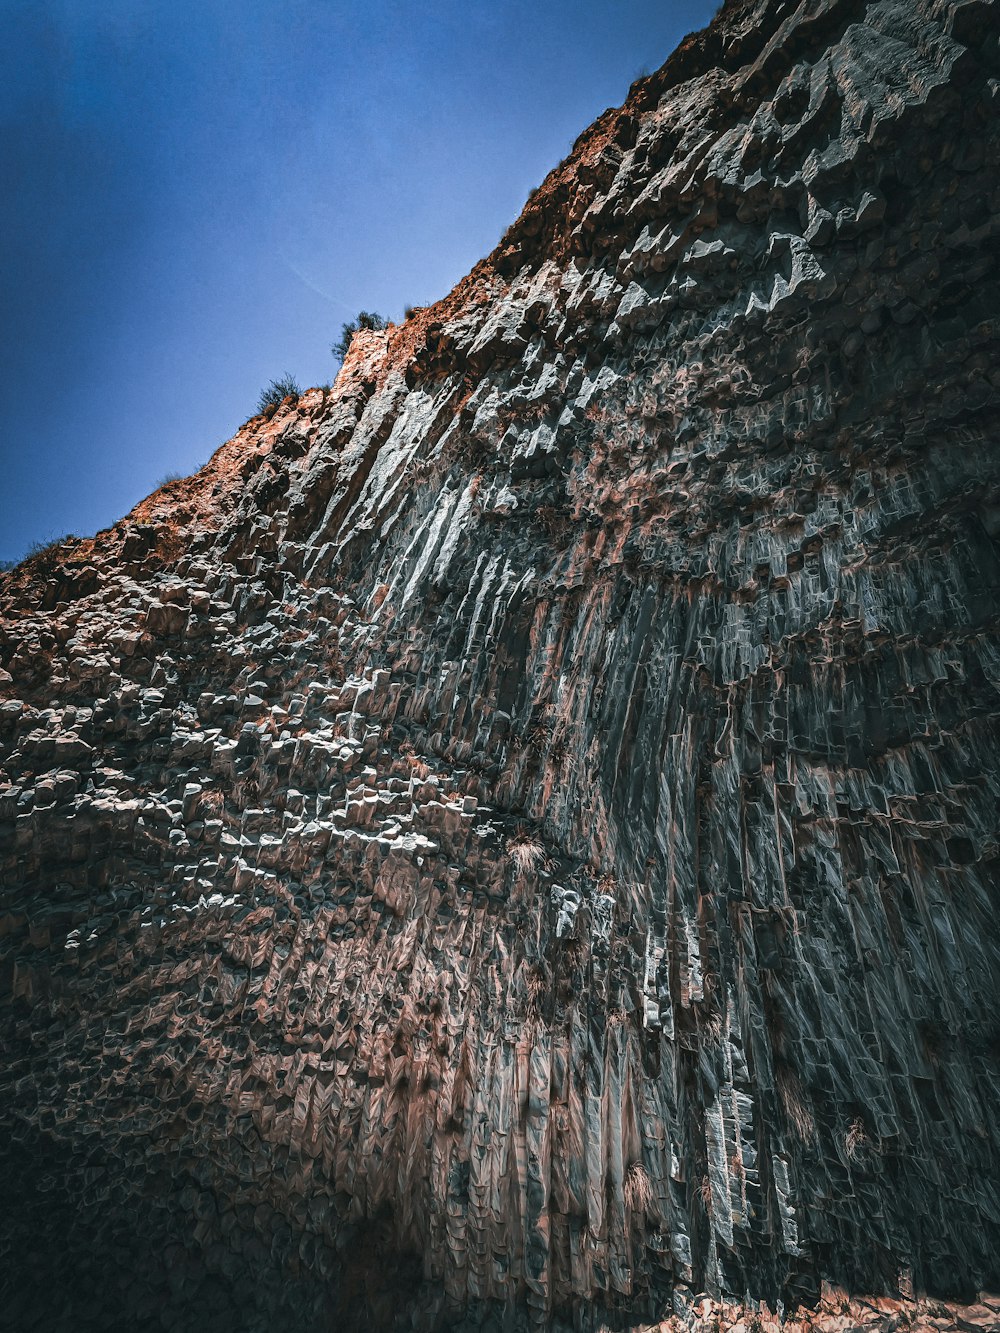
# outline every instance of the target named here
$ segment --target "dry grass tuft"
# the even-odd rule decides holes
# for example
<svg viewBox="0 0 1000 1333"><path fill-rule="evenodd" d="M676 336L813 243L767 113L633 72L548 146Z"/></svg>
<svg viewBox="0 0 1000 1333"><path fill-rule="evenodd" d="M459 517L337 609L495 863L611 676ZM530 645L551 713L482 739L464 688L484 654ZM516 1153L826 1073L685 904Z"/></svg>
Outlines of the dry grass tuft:
<svg viewBox="0 0 1000 1333"><path fill-rule="evenodd" d="M538 1019L541 1015L544 998L548 990L548 980L543 969L537 965L533 965L528 972L525 983L526 1007L526 1017Z"/></svg>
<svg viewBox="0 0 1000 1333"><path fill-rule="evenodd" d="M711 1216L713 1204L712 1197L712 1190L709 1176L706 1174L702 1176L698 1189L698 1195L708 1215Z"/></svg>
<svg viewBox="0 0 1000 1333"><path fill-rule="evenodd" d="M641 1162L634 1162L629 1165L625 1175L623 1191L624 1202L627 1209L635 1213L646 1213L650 1208L653 1196L651 1183L647 1171Z"/></svg>
<svg viewBox="0 0 1000 1333"><path fill-rule="evenodd" d="M542 995L546 989L546 979L542 973L533 970L529 975L526 982L526 991L530 999L536 999Z"/></svg>
<svg viewBox="0 0 1000 1333"><path fill-rule="evenodd" d="M545 850L542 841L521 825L508 839L507 854L517 874L522 876L536 872L545 862Z"/></svg>
<svg viewBox="0 0 1000 1333"><path fill-rule="evenodd" d="M582 939L572 937L565 941L563 949L563 958L567 971L571 971L584 965L586 961L587 953L586 945Z"/></svg>
<svg viewBox="0 0 1000 1333"><path fill-rule="evenodd" d="M848 1158L853 1161L863 1152L868 1143L868 1137L863 1123L860 1117L855 1117L848 1129L845 1136L845 1148Z"/></svg>
<svg viewBox="0 0 1000 1333"><path fill-rule="evenodd" d="M704 1045L710 1048L718 1047L722 1042L724 1031L724 1023L723 1016L717 1009L706 1016L700 1026L700 1031Z"/></svg>
<svg viewBox="0 0 1000 1333"><path fill-rule="evenodd" d="M211 819L221 814L224 808L224 797L222 792L218 790L203 791L198 800L198 814L203 819Z"/></svg>
<svg viewBox="0 0 1000 1333"><path fill-rule="evenodd" d="M777 1089L786 1115L790 1124L802 1142L809 1142L815 1137L816 1131L815 1120L805 1102L800 1083L796 1075L788 1066L779 1064L775 1071Z"/></svg>

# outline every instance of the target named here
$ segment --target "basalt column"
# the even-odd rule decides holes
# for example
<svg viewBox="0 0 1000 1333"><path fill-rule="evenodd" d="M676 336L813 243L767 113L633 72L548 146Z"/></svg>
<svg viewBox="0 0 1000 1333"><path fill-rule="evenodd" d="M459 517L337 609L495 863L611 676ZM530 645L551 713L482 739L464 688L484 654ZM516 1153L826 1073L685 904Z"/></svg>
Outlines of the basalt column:
<svg viewBox="0 0 1000 1333"><path fill-rule="evenodd" d="M695 1294L808 1306L835 1284L856 1295L968 1299L1000 1282L1000 636L1000 286L1000 6L990 0L748 0L732 4L582 135L489 256L447 298L383 332L358 333L337 382L250 420L196 476L168 484L94 539L67 541L0 577L0 1228L6 1325L15 1330L311 1330L630 1328L687 1310Z"/></svg>

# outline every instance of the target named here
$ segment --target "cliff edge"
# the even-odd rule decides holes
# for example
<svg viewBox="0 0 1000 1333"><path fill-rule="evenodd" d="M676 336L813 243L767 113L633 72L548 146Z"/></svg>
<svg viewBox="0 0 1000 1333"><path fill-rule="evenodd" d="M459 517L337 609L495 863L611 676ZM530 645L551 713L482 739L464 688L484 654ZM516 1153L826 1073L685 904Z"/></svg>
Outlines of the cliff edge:
<svg viewBox="0 0 1000 1333"><path fill-rule="evenodd" d="M583 134L498 245L447 298L384 332L358 333L333 390L313 390L246 424L196 476L166 485L110 530L53 549L0 577L0 1221L7 1327L18 1330L623 1329L663 1319L704 1327L738 1308L747 1330L793 1316L821 1328L1000 1327L1000 1301L954 1310L1000 1282L1000 734L1000 419L1000 6L991 0L750 0L732 4Z"/></svg>

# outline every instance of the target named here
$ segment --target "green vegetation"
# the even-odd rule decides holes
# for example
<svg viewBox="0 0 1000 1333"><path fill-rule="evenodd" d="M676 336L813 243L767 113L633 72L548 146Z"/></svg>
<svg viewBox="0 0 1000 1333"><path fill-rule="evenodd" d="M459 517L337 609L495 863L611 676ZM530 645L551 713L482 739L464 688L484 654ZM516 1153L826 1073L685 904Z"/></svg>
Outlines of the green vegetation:
<svg viewBox="0 0 1000 1333"><path fill-rule="evenodd" d="M355 320L343 324L340 339L332 345L331 351L335 358L341 361L345 359L354 334L361 330L381 331L387 327L390 321L376 312L360 311Z"/></svg>
<svg viewBox="0 0 1000 1333"><path fill-rule="evenodd" d="M262 390L258 401L257 410L258 414L262 413L270 407L277 407L287 397L291 396L296 397L300 396L301 390L296 380L290 373L286 372L281 378L271 380L268 386Z"/></svg>

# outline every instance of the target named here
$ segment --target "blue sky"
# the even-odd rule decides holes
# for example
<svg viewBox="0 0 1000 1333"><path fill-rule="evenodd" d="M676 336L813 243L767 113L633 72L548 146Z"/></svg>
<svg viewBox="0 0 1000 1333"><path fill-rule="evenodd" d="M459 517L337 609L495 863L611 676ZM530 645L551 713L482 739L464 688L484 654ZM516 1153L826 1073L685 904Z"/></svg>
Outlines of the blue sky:
<svg viewBox="0 0 1000 1333"><path fill-rule="evenodd" d="M603 108L621 103L636 75L657 68L685 34L709 21L716 0L426 0L421 5L385 0L0 0L5 35L0 61L0 162L6 195L0 213L0 457L0 560L20 557L30 542L71 531L87 535L119 518L168 472L191 472L252 413L259 391L271 377L290 370L304 387L330 380L336 369L328 348L345 320L364 307L398 318L404 306L437 300L495 244L530 192Z"/></svg>

